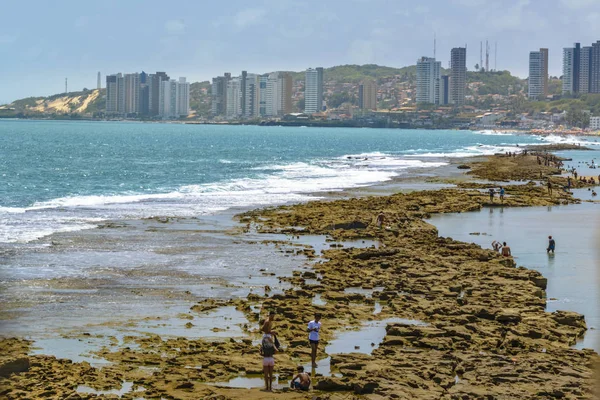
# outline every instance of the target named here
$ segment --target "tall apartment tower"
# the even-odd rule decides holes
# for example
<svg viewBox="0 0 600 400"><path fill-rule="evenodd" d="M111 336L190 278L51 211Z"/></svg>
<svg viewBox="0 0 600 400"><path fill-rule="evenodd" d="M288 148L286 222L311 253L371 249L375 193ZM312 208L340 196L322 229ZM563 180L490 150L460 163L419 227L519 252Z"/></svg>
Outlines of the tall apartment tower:
<svg viewBox="0 0 600 400"><path fill-rule="evenodd" d="M97 74L97 89L100 90L101 88L101 74L100 70Z"/></svg>
<svg viewBox="0 0 600 400"><path fill-rule="evenodd" d="M359 108L365 110L377 110L377 85L375 81L367 80L359 85Z"/></svg>
<svg viewBox="0 0 600 400"><path fill-rule="evenodd" d="M250 73L242 77L242 116L245 118L254 118L259 115L260 107L259 100L260 102L260 79L259 75Z"/></svg>
<svg viewBox="0 0 600 400"><path fill-rule="evenodd" d="M416 102L421 103L440 104L440 91L441 69L441 62L435 60L435 58L423 57L417 61L417 85Z"/></svg>
<svg viewBox="0 0 600 400"><path fill-rule="evenodd" d="M211 106L211 112L213 116L225 116L227 112L227 85L231 77L231 73L225 73L224 76L220 76L212 79L211 94L212 103Z"/></svg>
<svg viewBox="0 0 600 400"><path fill-rule="evenodd" d="M176 116L181 117L188 116L190 111L190 83L186 81L186 77L180 77L177 84L177 94L178 98L176 112Z"/></svg>
<svg viewBox="0 0 600 400"><path fill-rule="evenodd" d="M528 90L528 99L539 99L544 93L544 80L543 76L544 70L544 53L541 51L531 51L529 57L529 67Z"/></svg>
<svg viewBox="0 0 600 400"><path fill-rule="evenodd" d="M156 116L160 114L159 106L160 98L160 90L162 82L169 81L169 76L164 72L157 72L154 74L150 74L147 78L147 82L149 93L149 97L148 101L149 105L149 115Z"/></svg>
<svg viewBox="0 0 600 400"><path fill-rule="evenodd" d="M322 111L323 107L323 67L318 67L314 69L312 68L307 69L305 73L305 113L312 114Z"/></svg>
<svg viewBox="0 0 600 400"><path fill-rule="evenodd" d="M114 114L118 113L118 77L122 74L116 74L112 75L106 75L106 113L110 114Z"/></svg>
<svg viewBox="0 0 600 400"><path fill-rule="evenodd" d="M246 88L247 71L242 71L241 78L241 110L242 116L246 116L246 107L247 101L246 96L247 96L246 92L247 86Z"/></svg>
<svg viewBox="0 0 600 400"><path fill-rule="evenodd" d="M581 60L581 48L580 43L575 43L574 47L570 48L563 48L563 88L562 90L563 94L574 94L579 92L580 86Z"/></svg>
<svg viewBox="0 0 600 400"><path fill-rule="evenodd" d="M449 94L450 90L450 76L448 75L443 75L442 77L441 75L440 86L440 91L439 104L444 105L446 105L450 103L450 98Z"/></svg>
<svg viewBox="0 0 600 400"><path fill-rule="evenodd" d="M140 76L137 72L132 74L125 74L124 78L125 88L125 105L124 112L127 114L137 114L140 109Z"/></svg>
<svg viewBox="0 0 600 400"><path fill-rule="evenodd" d="M278 79L279 89L281 92L280 98L281 104L281 114L288 114L292 112L292 101L293 83L293 79L291 73L285 72L280 74Z"/></svg>
<svg viewBox="0 0 600 400"><path fill-rule="evenodd" d="M460 47L451 49L451 69L450 82L449 99L451 103L457 106L464 105L466 92L466 74L467 70L466 63L466 48Z"/></svg>
<svg viewBox="0 0 600 400"><path fill-rule="evenodd" d="M591 88L591 78L592 56L592 46L581 47L580 57L579 80L579 93L589 93Z"/></svg>
<svg viewBox="0 0 600 400"><path fill-rule="evenodd" d="M548 48L540 48L540 52L542 53L543 62L542 63L542 79L543 93L544 97L548 96L549 92L548 87L548 80L549 76L548 71L549 51Z"/></svg>
<svg viewBox="0 0 600 400"><path fill-rule="evenodd" d="M230 79L227 83L226 94L226 111L225 116L228 118L237 118L241 117L242 113L241 102L241 78L235 77Z"/></svg>
<svg viewBox="0 0 600 400"><path fill-rule="evenodd" d="M590 75L589 77L590 83L590 93L600 93L600 40L592 44L591 49Z"/></svg>

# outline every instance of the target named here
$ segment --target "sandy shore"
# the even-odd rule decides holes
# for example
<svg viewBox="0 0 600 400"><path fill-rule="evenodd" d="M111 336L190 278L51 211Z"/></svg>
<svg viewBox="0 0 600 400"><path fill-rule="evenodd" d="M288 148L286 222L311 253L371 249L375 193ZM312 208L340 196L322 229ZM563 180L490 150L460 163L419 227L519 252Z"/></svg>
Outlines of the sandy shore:
<svg viewBox="0 0 600 400"><path fill-rule="evenodd" d="M516 266L514 260L471 244L438 237L437 230L423 219L434 213L461 212L496 206L482 190L488 185L461 180L456 189L424 190L406 194L321 201L241 213L239 234L284 234L306 238L324 234L336 243L374 243L376 247L330 247L319 260L313 248L295 243L292 250L282 244L273 251L290 252L315 261L309 269L297 269L291 277L283 277L291 286L282 293L272 294L267 287L241 298L226 300L202 300L190 305L192 315L201 315L226 307L233 307L247 317L246 338L210 341L183 337L163 339L158 335L122 338L122 346L105 348L96 354L111 363L101 368L42 355L29 355L30 342L20 339L6 339L1 342L0 395L9 398L90 398L115 396L123 387L121 398L175 399L280 398L417 398L430 399L489 398L593 398L593 365L599 363L597 354L570 348L587 331L584 316L571 312L545 312L546 279L537 272ZM277 313L275 327L285 348L276 357L281 388L272 393L251 389L222 387L234 376L254 377L261 372L256 329L260 316L271 310ZM468 165L474 179L537 180L540 173L558 187L566 182L555 167L539 168L535 156L495 157ZM315 390L310 393L294 393L284 389L296 366L310 361L304 326L316 310L323 314L323 338L319 356L320 364L329 366L329 371L317 369L315 379ZM549 196L544 186L533 183L506 186L511 196L504 201L504 207L543 206L579 202L565 191ZM350 327L367 337L379 327L383 327L382 338L371 343L355 340L338 341ZM376 227L373 218L381 210L387 215L383 230ZM343 352L325 355L324 351L339 345ZM80 384L101 392L84 393Z"/></svg>

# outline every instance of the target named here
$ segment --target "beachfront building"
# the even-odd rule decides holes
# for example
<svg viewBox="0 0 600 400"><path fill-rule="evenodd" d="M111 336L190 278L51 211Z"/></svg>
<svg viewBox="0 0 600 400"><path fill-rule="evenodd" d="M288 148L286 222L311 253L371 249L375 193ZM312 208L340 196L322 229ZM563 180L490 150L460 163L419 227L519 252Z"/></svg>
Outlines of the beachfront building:
<svg viewBox="0 0 600 400"><path fill-rule="evenodd" d="M563 86L562 90L563 94L572 94L579 93L580 81L581 48L580 43L575 43L574 47L570 48L563 48Z"/></svg>
<svg viewBox="0 0 600 400"><path fill-rule="evenodd" d="M137 114L140 109L140 75L137 73L133 73L131 74L125 74L124 77L125 92L124 105L124 110L125 114Z"/></svg>
<svg viewBox="0 0 600 400"><path fill-rule="evenodd" d="M448 75L444 75L441 77L440 84L440 105L445 105L449 104L450 100L449 92L450 84L450 76Z"/></svg>
<svg viewBox="0 0 600 400"><path fill-rule="evenodd" d="M590 83L590 93L600 93L600 40L591 45L590 66L590 73L589 77Z"/></svg>
<svg viewBox="0 0 600 400"><path fill-rule="evenodd" d="M313 114L323 110L323 69L321 66L316 68L310 68L306 70L305 75L305 114Z"/></svg>
<svg viewBox="0 0 600 400"><path fill-rule="evenodd" d="M168 81L162 81L159 90L159 116L164 119L184 117L189 115L189 91L190 87L188 82L186 82L186 78L183 77L178 80L172 79Z"/></svg>
<svg viewBox="0 0 600 400"><path fill-rule="evenodd" d="M591 73L592 51L592 46L586 46L581 48L580 56L579 83L579 93L589 93L591 80L590 81Z"/></svg>
<svg viewBox="0 0 600 400"><path fill-rule="evenodd" d="M593 116L591 117L590 118L590 123L589 128L592 130L600 130L600 116Z"/></svg>
<svg viewBox="0 0 600 400"><path fill-rule="evenodd" d="M367 80L360 84L358 90L359 96L359 108L363 110L377 110L377 85L375 81Z"/></svg>
<svg viewBox="0 0 600 400"><path fill-rule="evenodd" d="M544 75L545 54L541 51L532 51L529 55L529 67L528 90L528 98L532 100L537 100L544 95L546 91L544 87Z"/></svg>
<svg viewBox="0 0 600 400"><path fill-rule="evenodd" d="M242 102L242 117L250 119L258 116L260 108L259 102L260 96L260 86L259 75L255 74L248 74L246 73L243 79Z"/></svg>
<svg viewBox="0 0 600 400"><path fill-rule="evenodd" d="M544 97L548 96L549 93L548 88L548 76L549 78L548 72L549 52L548 48L540 48L540 52L542 56L542 89Z"/></svg>
<svg viewBox="0 0 600 400"><path fill-rule="evenodd" d="M119 87L119 83L122 79L122 74L106 75L106 114L119 114L123 112L123 109L119 110L119 92L121 88Z"/></svg>
<svg viewBox="0 0 600 400"><path fill-rule="evenodd" d="M211 114L214 116L225 116L227 112L227 85L231 78L231 74L226 72L223 76L216 77L212 79L211 92Z"/></svg>
<svg viewBox="0 0 600 400"><path fill-rule="evenodd" d="M450 103L456 106L461 106L465 104L466 86L466 74L467 70L466 63L466 48L459 47L451 49L451 73L450 77L449 100Z"/></svg>
<svg viewBox="0 0 600 400"><path fill-rule="evenodd" d="M241 101L241 77L235 77L230 79L227 83L226 96L226 111L225 116L230 119L240 118L242 114Z"/></svg>
<svg viewBox="0 0 600 400"><path fill-rule="evenodd" d="M291 74L284 72L274 72L264 76L265 80L264 94L261 82L261 99L264 99L265 104L264 113L262 111L262 104L261 107L261 115L271 117L280 116L291 112L292 100L292 78Z"/></svg>
<svg viewBox="0 0 600 400"><path fill-rule="evenodd" d="M417 61L417 87L416 102L419 103L440 104L440 100L441 62L435 60L435 58L423 57Z"/></svg>

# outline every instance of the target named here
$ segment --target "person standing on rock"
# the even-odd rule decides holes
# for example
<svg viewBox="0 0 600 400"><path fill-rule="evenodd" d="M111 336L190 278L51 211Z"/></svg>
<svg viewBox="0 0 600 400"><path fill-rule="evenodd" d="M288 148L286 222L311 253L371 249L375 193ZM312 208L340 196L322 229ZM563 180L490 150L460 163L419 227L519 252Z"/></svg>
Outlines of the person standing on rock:
<svg viewBox="0 0 600 400"><path fill-rule="evenodd" d="M502 256L506 257L510 257L512 256L510 247L508 246L506 242L503 242L503 246L501 252Z"/></svg>
<svg viewBox="0 0 600 400"><path fill-rule="evenodd" d="M495 192L494 188L490 188L489 191L490 202L492 202L493 204Z"/></svg>
<svg viewBox="0 0 600 400"><path fill-rule="evenodd" d="M549 236L548 239L549 239L549 243L547 249L547 253L553 252L551 253L554 254L555 248L555 240L551 237L553 236Z"/></svg>
<svg viewBox="0 0 600 400"><path fill-rule="evenodd" d="M550 180L548 178L547 186L549 195L552 196L552 184Z"/></svg>
<svg viewBox="0 0 600 400"><path fill-rule="evenodd" d="M385 216L382 210L378 215L376 219L376 226L380 229L381 229L384 223L385 220Z"/></svg>
<svg viewBox="0 0 600 400"><path fill-rule="evenodd" d="M499 197L500 197L501 202L505 201L504 200L505 190L503 187L500 187Z"/></svg>
<svg viewBox="0 0 600 400"><path fill-rule="evenodd" d="M321 317L321 313L315 313L314 320L310 321L308 325L307 329L309 333L309 341L311 348L311 356L312 366L315 367L317 366L316 359L317 355L317 351L320 338L319 334L321 327L321 323L320 321Z"/></svg>

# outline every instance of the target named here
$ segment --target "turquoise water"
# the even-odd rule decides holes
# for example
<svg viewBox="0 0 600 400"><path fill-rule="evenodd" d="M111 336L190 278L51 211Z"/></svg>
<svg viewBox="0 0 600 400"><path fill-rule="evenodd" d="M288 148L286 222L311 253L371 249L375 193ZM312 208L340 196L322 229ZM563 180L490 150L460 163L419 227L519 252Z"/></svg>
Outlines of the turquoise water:
<svg viewBox="0 0 600 400"><path fill-rule="evenodd" d="M515 150L517 144L539 143L542 139L531 136L501 135L488 132L368 129L349 129L157 124L110 122L17 121L0 121L0 216L5 222L0 228L0 242L27 242L54 233L90 228L107 219L131 219L155 216L192 216L209 214L234 207L256 206L306 200L316 193L376 184L419 170L444 165L448 158Z"/></svg>

